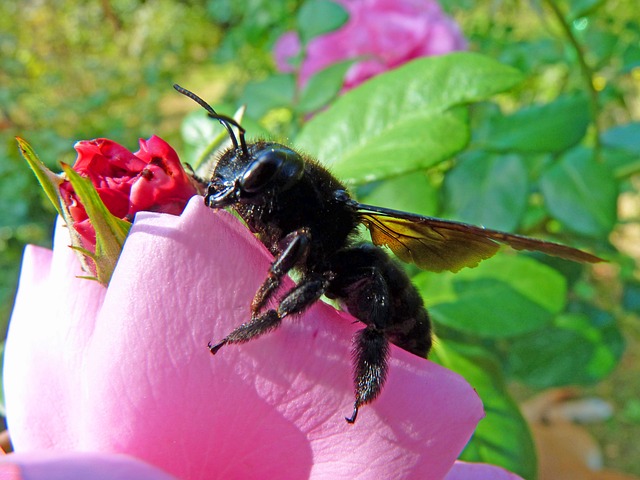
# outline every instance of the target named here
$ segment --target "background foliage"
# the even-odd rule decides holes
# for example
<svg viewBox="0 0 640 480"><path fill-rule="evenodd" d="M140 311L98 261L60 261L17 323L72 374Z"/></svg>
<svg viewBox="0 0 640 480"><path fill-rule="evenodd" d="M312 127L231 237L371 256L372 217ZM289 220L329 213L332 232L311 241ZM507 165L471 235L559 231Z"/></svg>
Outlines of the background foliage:
<svg viewBox="0 0 640 480"><path fill-rule="evenodd" d="M470 41L470 48L504 64L469 55L406 67L376 78L375 104L367 103L367 84L336 100L347 63L315 75L306 89L299 89L293 76L276 73L270 53L275 40L284 32L295 28L310 36L330 28L308 15L310 2L251 0L88 1L6 2L0 3L0 139L0 320L7 325L24 243L48 245L54 214L17 150L14 135L28 139L44 161L56 171L58 161L74 162L73 142L84 138L109 137L135 150L137 138L158 134L177 147L184 160L195 164L219 129L194 106L172 91L171 83L178 82L215 104L218 111L232 114L241 103L249 106L243 123L251 136L265 134L304 149L331 164L340 177L350 181L361 201L548 238L594 251L611 262L590 268L547 257L509 253L454 275L411 271L432 313L439 338L433 359L465 375L482 396L488 413L464 455L468 459L496 462L531 479L535 474L530 436L513 398L554 386L579 385L587 392L610 397L619 413L597 432L608 446L608 462L640 475L640 414L638 375L640 288L638 277L640 200L637 191L640 160L640 21L633 0L441 1ZM442 84L428 76L442 61L472 75L467 83ZM423 80L425 104L418 109L404 102L398 85ZM391 134L362 128L371 117L383 119ZM385 162L385 148L392 146L398 162Z"/></svg>

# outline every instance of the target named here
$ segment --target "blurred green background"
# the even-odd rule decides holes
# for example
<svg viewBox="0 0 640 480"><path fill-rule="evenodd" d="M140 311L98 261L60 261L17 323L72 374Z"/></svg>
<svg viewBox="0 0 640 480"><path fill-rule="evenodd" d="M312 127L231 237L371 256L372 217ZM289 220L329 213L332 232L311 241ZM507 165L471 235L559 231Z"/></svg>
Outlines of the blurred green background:
<svg viewBox="0 0 640 480"><path fill-rule="evenodd" d="M459 24L470 44L469 48L519 69L527 78L517 89L473 107L471 148L427 173L434 191L401 207L406 210L432 213L510 230L513 226L493 225L484 217L498 210L471 211L482 197L464 198L470 193L486 194L468 181L483 175L493 180L476 159L500 163L494 152L519 154L534 185L517 223L525 233L555 233L573 245L588 247L613 261L586 276L565 266L556 267L571 280L569 314L586 314L600 339L595 342L612 358L610 367L588 378L571 379L571 365L550 364L541 376L533 378L528 366L505 360L510 393L521 400L546 387L579 384L585 394L600 396L610 401L617 411L611 420L590 426L604 448L607 465L640 475L640 363L639 342L640 284L638 280L640 197L638 193L640 158L640 23L636 0L581 0L543 1L447 0L440 3ZM174 146L185 160L193 154L193 145L185 141L184 117L198 108L173 91L172 82L192 89L227 115L246 102L249 136L259 128L285 140L294 136L304 119L287 105L287 96L275 98L270 83L276 69L270 52L278 36L297 27L296 14L303 1L236 0L78 1L76 0L0 2L0 265L0 327L6 329L17 283L23 246L27 243L49 246L54 212L18 151L14 136L25 137L49 167L58 172L60 161L74 163L76 140L106 136L136 151L138 138L158 134ZM571 172L560 168L548 176L536 174L561 159L571 166L581 163L586 150L605 163L612 182L606 183L596 170L587 184L594 205L580 203L562 193ZM519 352L519 358L544 354L547 341L536 332L533 337L524 335L501 344L499 340L491 345L504 361L509 350ZM390 182L362 187L360 191L381 204L407 185ZM558 350L579 348L570 337L555 344ZM618 207L614 214L599 211L607 201ZM439 280L417 276L425 285ZM582 208L592 214L582 222ZM553 326L564 336L562 322ZM544 147L531 148L531 140Z"/></svg>

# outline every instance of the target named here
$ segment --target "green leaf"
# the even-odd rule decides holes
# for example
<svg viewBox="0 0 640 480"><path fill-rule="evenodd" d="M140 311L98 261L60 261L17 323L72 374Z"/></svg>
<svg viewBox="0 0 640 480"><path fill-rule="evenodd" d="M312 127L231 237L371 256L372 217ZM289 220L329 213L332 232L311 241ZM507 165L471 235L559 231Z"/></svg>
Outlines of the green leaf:
<svg viewBox="0 0 640 480"><path fill-rule="evenodd" d="M613 147L607 145L600 150L600 158L610 170L614 178L615 178L619 181L640 172L640 153L634 153L625 149Z"/></svg>
<svg viewBox="0 0 640 480"><path fill-rule="evenodd" d="M636 155L640 155L640 122L633 122L623 125L616 126L604 132L602 136L602 140L604 144L610 147L621 149Z"/></svg>
<svg viewBox="0 0 640 480"><path fill-rule="evenodd" d="M315 37L323 34L329 32L336 30L347 22L349 15L345 8L341 4L326 0L308 0L301 6L297 16L297 30L302 43L305 44Z"/></svg>
<svg viewBox="0 0 640 480"><path fill-rule="evenodd" d="M632 44L627 46L622 56L623 65L619 72L627 74L631 73L638 67L640 67L640 47L636 45Z"/></svg>
<svg viewBox="0 0 640 480"><path fill-rule="evenodd" d="M623 339L613 317L609 313L593 310L587 313L566 314L558 317L552 326L517 339L509 344L508 368L513 376L531 386L538 388L545 388L569 385L592 385L610 373L618 363L623 350Z"/></svg>
<svg viewBox="0 0 640 480"><path fill-rule="evenodd" d="M330 163L331 170L340 178L348 183L360 184L392 177L425 169L449 158L467 145L469 138L467 110L463 107L456 107L432 116L424 115L423 121L430 117L429 124L407 123L405 128L383 131L377 137L369 139L352 154L348 153L334 165Z"/></svg>
<svg viewBox="0 0 640 480"><path fill-rule="evenodd" d="M448 303L439 304L431 308L432 316L436 322L467 333L485 338L500 338L518 335L524 332L538 329L552 320L551 313L518 292L507 282L491 279L478 279L472 281L454 280L452 284L456 295L456 300Z"/></svg>
<svg viewBox="0 0 640 480"><path fill-rule="evenodd" d="M624 283L624 287L622 299L622 305L624 309L632 312L638 314L640 313L640 283L635 281Z"/></svg>
<svg viewBox="0 0 640 480"><path fill-rule="evenodd" d="M70 182L84 207L96 233L96 247L95 252L91 257L96 267L96 280L103 285L108 285L120 255L125 240L128 234L131 224L112 215L104 204L90 180L81 176L68 165L62 164L63 170Z"/></svg>
<svg viewBox="0 0 640 480"><path fill-rule="evenodd" d="M606 2L603 0L570 0L570 11L567 17L571 20L575 20L595 12L599 8Z"/></svg>
<svg viewBox="0 0 640 480"><path fill-rule="evenodd" d="M304 114L313 112L327 105L339 92L343 84L344 78L348 70L354 62L354 59L333 64L313 75L305 86L296 109L300 112Z"/></svg>
<svg viewBox="0 0 640 480"><path fill-rule="evenodd" d="M589 58L594 60L595 65L600 67L606 64L618 56L618 51L620 47L620 32L606 28L607 29L598 28L593 21L589 28L585 28L583 38L581 39L584 44L585 51L589 51ZM578 19L573 25L580 24L589 26L585 19Z"/></svg>
<svg viewBox="0 0 640 480"><path fill-rule="evenodd" d="M439 190L431 179L423 172L414 172L380 182L376 184L372 184L366 193L358 196L363 203L382 206L387 208L430 216L435 216L439 210Z"/></svg>
<svg viewBox="0 0 640 480"><path fill-rule="evenodd" d="M516 404L507 391L499 363L493 354L480 347L461 344L441 338L435 345L433 358L442 365L462 375L478 393L484 404L486 416L479 424L460 458L466 461L487 463L500 466L525 478L535 478L537 465L535 448L527 425Z"/></svg>
<svg viewBox="0 0 640 480"><path fill-rule="evenodd" d="M554 316L565 307L566 287L564 278L556 271L528 257L503 255L482 263L476 268L463 270L455 274L447 272L435 275L424 271L413 279L422 295L435 323L470 335L495 339L515 336L534 331L552 322Z"/></svg>
<svg viewBox="0 0 640 480"><path fill-rule="evenodd" d="M491 131L483 147L490 150L499 151L532 153L539 152L561 152L577 144L584 136L590 121L590 116L588 102L584 96L576 95L561 97L551 103L527 107L507 116L494 117L492 122Z"/></svg>
<svg viewBox="0 0 640 480"><path fill-rule="evenodd" d="M31 146L23 138L16 137L21 153L38 180L48 198L61 216L63 216L63 213L59 196L59 187L63 180L61 176L50 171L39 158Z"/></svg>
<svg viewBox="0 0 640 480"><path fill-rule="evenodd" d="M287 107L291 105L293 101L295 89L295 80L292 74L280 74L272 76L260 81L248 83L241 97L243 103L247 105L247 114L253 118L259 119L272 109L282 107Z"/></svg>
<svg viewBox="0 0 640 480"><path fill-rule="evenodd" d="M606 238L611 231L616 221L618 185L609 168L604 164L596 161L591 150L580 148L571 151L562 157L560 161L547 170L540 179L540 187L547 207L552 216L577 233L598 238Z"/></svg>
<svg viewBox="0 0 640 480"><path fill-rule="evenodd" d="M467 144L469 137L468 114L464 105L491 97L516 85L521 79L520 72L480 55L466 52L415 60L403 66L375 77L337 99L327 110L318 114L305 125L296 139L296 145L314 155L340 178L351 183L363 183L399 175L428 167L452 156Z"/></svg>
<svg viewBox="0 0 640 480"><path fill-rule="evenodd" d="M527 170L521 158L516 155L493 155L482 152L477 152L462 157L458 165L447 174L444 185L445 199L445 217L485 226L490 228L508 231L513 231L518 226L526 208L528 195L528 185Z"/></svg>

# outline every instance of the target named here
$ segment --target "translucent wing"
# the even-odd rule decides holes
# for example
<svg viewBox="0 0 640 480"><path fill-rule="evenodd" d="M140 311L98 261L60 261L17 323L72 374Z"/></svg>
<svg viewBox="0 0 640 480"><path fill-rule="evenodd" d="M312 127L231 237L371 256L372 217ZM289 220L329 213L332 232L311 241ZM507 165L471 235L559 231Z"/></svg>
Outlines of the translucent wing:
<svg viewBox="0 0 640 480"><path fill-rule="evenodd" d="M423 269L436 272L447 270L456 272L465 267L476 267L481 261L493 256L502 244L510 245L513 249L536 251L574 261L596 263L604 260L586 252L560 244L483 228L465 223L446 220L433 217L427 217L379 207L361 204L356 205L361 221L370 231L373 243L379 246L388 246L402 261L414 264Z"/></svg>

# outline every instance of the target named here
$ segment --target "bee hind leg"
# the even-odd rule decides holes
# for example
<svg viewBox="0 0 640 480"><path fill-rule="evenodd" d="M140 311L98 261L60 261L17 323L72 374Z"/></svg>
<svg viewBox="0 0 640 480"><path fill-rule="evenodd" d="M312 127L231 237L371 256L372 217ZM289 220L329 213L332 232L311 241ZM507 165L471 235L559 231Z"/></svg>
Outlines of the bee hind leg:
<svg viewBox="0 0 640 480"><path fill-rule="evenodd" d="M347 422L354 423L360 407L371 402L378 397L386 380L388 368L389 348L388 330L394 319L394 298L389 282L396 279L388 275L389 258L379 249L368 245L360 245L342 251L333 258L332 269L337 274L329 289L328 296L338 299L355 318L364 323L366 327L355 334L352 353L355 398L353 411L350 417L346 417Z"/></svg>
<svg viewBox="0 0 640 480"><path fill-rule="evenodd" d="M355 399L353 412L351 417L346 417L347 423L354 423L360 406L370 402L378 396L386 379L388 368L389 343L384 334L374 326L370 325L355 334L353 355L354 361L354 371Z"/></svg>

